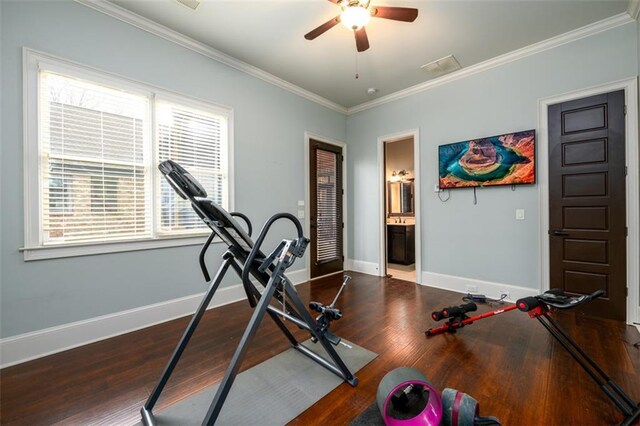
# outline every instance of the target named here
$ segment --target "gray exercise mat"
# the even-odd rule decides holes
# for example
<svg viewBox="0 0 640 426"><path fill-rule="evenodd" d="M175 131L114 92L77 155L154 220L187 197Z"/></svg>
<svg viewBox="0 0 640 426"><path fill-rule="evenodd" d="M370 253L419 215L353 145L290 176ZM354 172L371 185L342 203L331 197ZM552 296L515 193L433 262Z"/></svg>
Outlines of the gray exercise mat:
<svg viewBox="0 0 640 426"><path fill-rule="evenodd" d="M239 374L236 378L216 423L222 425L283 425L296 417L344 381L293 348L289 349ZM159 425L200 425L219 386L215 385L169 407L165 410L154 414ZM377 354L342 339L347 346L340 344L335 349L353 374L376 358ZM329 357L320 345L306 341L305 346L326 358Z"/></svg>

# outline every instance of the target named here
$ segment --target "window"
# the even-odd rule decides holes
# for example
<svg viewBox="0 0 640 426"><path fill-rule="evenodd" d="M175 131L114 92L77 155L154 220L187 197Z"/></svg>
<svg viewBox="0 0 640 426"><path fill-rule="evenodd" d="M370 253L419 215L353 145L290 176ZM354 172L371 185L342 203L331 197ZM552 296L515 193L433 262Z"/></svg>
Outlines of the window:
<svg viewBox="0 0 640 426"><path fill-rule="evenodd" d="M200 243L209 230L186 202L177 196L156 168L164 159L174 159L201 181L213 199L227 209L230 203L228 165L230 110L152 88L74 65L25 50L26 66L25 103L27 107L25 147L25 221L25 260Z"/></svg>
<svg viewBox="0 0 640 426"><path fill-rule="evenodd" d="M151 237L151 222L147 212L150 208L145 191L149 150L144 147L149 144L149 99L145 96L127 93L87 81L65 76L42 69L38 72L39 94L39 129L40 173L42 181L42 218L40 226L41 244L46 245Z"/></svg>
<svg viewBox="0 0 640 426"><path fill-rule="evenodd" d="M159 161L172 158L184 167L203 184L211 198L220 205L227 206L225 186L225 178L223 170L224 148L220 142L224 129L224 120L219 116L166 101L160 100L156 103L158 148ZM186 201L182 200L164 179L159 179L158 202L158 230L159 234L170 234L178 232L192 232L196 230L208 229Z"/></svg>

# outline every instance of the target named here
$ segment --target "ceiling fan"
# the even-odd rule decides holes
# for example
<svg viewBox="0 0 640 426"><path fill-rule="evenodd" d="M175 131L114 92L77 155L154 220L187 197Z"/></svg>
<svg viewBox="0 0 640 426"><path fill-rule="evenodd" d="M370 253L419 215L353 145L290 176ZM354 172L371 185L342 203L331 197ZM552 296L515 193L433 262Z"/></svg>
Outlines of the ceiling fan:
<svg viewBox="0 0 640 426"><path fill-rule="evenodd" d="M308 40L312 40L319 36L341 22L348 28L354 31L355 35L356 45L358 52L363 52L369 48L369 41L364 27L372 16L373 17L408 22L412 22L417 18L418 10L414 8L395 7L373 6L370 5L370 0L328 0L342 8L342 12L337 16L326 22L308 33L304 37Z"/></svg>

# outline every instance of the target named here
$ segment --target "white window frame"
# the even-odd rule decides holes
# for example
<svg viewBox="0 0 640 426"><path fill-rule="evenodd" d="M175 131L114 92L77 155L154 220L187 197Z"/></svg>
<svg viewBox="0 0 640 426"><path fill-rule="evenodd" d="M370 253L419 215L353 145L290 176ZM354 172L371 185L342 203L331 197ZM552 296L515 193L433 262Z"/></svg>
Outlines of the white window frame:
<svg viewBox="0 0 640 426"><path fill-rule="evenodd" d="M233 211L234 204L233 155L233 108L198 99L136 81L120 76L27 48L23 48L23 115L24 183L24 247L19 250L23 252L25 261L90 255L203 244L209 233L206 229L199 235L182 235L160 236L156 234L155 228L156 212L152 212L152 238L106 242L71 243L55 245L43 245L41 239L42 210L41 201L40 152L38 98L39 94L39 70L43 68L68 76L72 76L149 96L151 113L150 134L152 147L151 162L155 162L157 146L155 111L152 105L156 98L215 113L226 119L227 145L220 148L226 152L226 161L221 165L226 184L226 199L229 211ZM153 194L152 206L156 207L155 189L158 175L155 171L156 165L152 164L151 182Z"/></svg>

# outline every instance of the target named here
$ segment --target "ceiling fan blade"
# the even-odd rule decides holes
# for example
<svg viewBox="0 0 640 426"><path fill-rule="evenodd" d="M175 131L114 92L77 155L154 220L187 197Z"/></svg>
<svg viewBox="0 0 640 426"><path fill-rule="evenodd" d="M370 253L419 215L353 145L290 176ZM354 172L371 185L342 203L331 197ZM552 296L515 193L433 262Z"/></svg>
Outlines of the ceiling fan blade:
<svg viewBox="0 0 640 426"><path fill-rule="evenodd" d="M413 8L393 7L389 7L377 6L374 7L371 15L374 17L407 22L413 22L417 18L418 14L418 9Z"/></svg>
<svg viewBox="0 0 640 426"><path fill-rule="evenodd" d="M316 28L305 35L304 38L308 40L312 40L319 36L330 29L336 25L340 22L340 15L335 17Z"/></svg>
<svg viewBox="0 0 640 426"><path fill-rule="evenodd" d="M367 50L370 47L369 44L368 38L366 32L365 27L363 27L359 30L355 31L354 30L357 49L358 52L362 52Z"/></svg>

